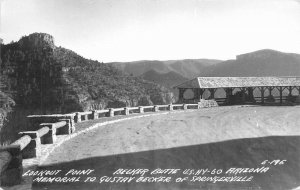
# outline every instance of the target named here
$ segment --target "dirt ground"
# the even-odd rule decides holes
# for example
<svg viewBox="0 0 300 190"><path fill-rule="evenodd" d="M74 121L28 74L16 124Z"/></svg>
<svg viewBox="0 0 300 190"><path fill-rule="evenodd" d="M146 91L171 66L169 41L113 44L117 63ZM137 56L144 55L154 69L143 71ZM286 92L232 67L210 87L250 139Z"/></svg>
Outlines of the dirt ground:
<svg viewBox="0 0 300 190"><path fill-rule="evenodd" d="M300 107L272 107L263 106L259 107L227 107L211 108L182 112L174 112L167 114L129 120L100 127L78 136L66 142L54 150L43 165L38 168L39 171L46 170L62 170L56 177L65 177L67 172L72 169L76 170L93 169L92 173L88 175L80 175L72 174L67 177L80 177L80 182L54 182L50 183L40 182L33 182L33 189L243 189L247 190L262 189L267 190L294 189L300 186ZM135 182L142 175L113 175L114 171L120 168L134 169L142 168L151 170L143 177L172 177L171 182ZM201 181L201 177L215 177L253 177L250 181L223 182ZM241 173L237 174L225 173L231 168L263 168L269 168L265 173ZM102 176L115 177L136 177L132 182L99 182ZM158 168L165 169L179 169L176 174L150 174L150 172ZM82 182L88 177L96 177L95 182ZM201 169L209 169L207 174L195 173ZM176 179L187 177L186 181L180 182L175 182ZM186 169L195 169L187 173L182 173ZM213 170L219 171L218 176ZM278 160L283 161L280 165Z"/></svg>

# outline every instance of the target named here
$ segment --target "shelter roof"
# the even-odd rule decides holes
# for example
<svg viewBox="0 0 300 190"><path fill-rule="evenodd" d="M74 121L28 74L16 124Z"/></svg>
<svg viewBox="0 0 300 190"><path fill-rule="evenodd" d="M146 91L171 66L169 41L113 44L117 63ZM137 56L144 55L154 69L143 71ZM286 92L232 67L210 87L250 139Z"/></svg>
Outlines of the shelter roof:
<svg viewBox="0 0 300 190"><path fill-rule="evenodd" d="M264 87L285 86L300 86L300 77L198 77L191 80L185 82L176 86L173 87L176 88L201 88L203 89L208 88L219 88L240 87Z"/></svg>

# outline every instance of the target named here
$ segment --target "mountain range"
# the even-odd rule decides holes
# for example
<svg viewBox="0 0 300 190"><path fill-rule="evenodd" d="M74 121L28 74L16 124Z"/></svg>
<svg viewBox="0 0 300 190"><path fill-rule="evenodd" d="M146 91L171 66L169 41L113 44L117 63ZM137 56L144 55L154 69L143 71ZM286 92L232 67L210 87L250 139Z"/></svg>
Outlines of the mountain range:
<svg viewBox="0 0 300 190"><path fill-rule="evenodd" d="M286 53L269 49L264 49L253 52L237 55L236 59L223 61L206 59L193 59L165 61L141 61L117 63L109 63L124 72L135 76L138 75L147 80L152 81L168 88L175 93L177 92L171 88L175 85L196 77L222 77L255 76L300 76L300 55L293 53Z"/></svg>
<svg viewBox="0 0 300 190"><path fill-rule="evenodd" d="M220 60L204 59L184 59L186 60L181 60L153 61L149 61L145 60L145 61L123 62L115 62L107 63L112 65L127 74L135 76L139 76L147 72L152 70L157 72L160 73L167 73L172 72L177 73L186 78L196 77L201 73L203 72L203 68L222 62Z"/></svg>

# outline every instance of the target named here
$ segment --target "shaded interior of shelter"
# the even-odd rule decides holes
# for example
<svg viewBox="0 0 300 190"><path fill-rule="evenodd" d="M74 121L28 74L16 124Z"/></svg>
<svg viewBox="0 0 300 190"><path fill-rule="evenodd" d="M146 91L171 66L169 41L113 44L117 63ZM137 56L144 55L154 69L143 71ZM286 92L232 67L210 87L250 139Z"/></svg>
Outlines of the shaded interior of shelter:
<svg viewBox="0 0 300 190"><path fill-rule="evenodd" d="M282 190L293 189L300 186L300 136L270 136L267 137L240 139L211 143L165 149L147 151L130 153L99 157L93 157L85 159L59 163L45 166L41 166L36 170L61 170L63 171L54 177L62 177L71 169L81 170L84 169L94 169L95 171L88 176L93 177L97 177L96 181L92 183L77 182L71 183L54 183L33 182L33 189L132 189L214 189L258 189L269 190L273 189ZM266 173L249 173L237 174L237 176L254 176L252 181L248 182L219 182L215 183L209 182L185 182L179 183L173 182L175 178L188 176L181 173L185 169L203 169L207 168L211 171L214 169L221 169L224 171L219 176L236 176L232 174L224 174L229 168L258 168L263 167L271 167ZM134 182L126 183L99 183L99 178L103 176L118 177L127 177L129 176L138 178L140 175L133 176L129 175L119 175L113 176L113 172L120 168L126 168L130 169L145 168L152 170L159 168L165 169L168 168L177 168L182 170L175 175L151 175L147 174L144 176L172 176L172 182L168 183L158 182L160 183L138 183ZM288 160L282 165L272 165L268 164L264 165L260 164L265 160ZM82 181L87 177L81 176ZM192 179L193 175L188 178ZM204 175L207 176L215 176L213 175Z"/></svg>
<svg viewBox="0 0 300 190"><path fill-rule="evenodd" d="M274 87L266 88L262 89L258 87L244 88L240 87L232 88L203 89L189 88L179 89L181 96L178 101L181 103L197 103L201 99L213 99L217 101L219 105L232 105L245 104L262 105L266 104L267 105L291 105L300 104L297 99L300 93L299 92L300 87L282 87L281 90L282 92L280 94L280 87ZM201 96L199 95L201 92Z"/></svg>

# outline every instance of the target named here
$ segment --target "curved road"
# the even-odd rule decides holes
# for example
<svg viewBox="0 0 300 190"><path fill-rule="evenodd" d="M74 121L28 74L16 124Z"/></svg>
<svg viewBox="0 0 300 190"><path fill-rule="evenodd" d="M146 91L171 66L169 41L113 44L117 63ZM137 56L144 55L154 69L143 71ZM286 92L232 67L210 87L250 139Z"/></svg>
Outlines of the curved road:
<svg viewBox="0 0 300 190"><path fill-rule="evenodd" d="M299 146L300 142L300 107L220 107L192 111L180 112L175 111L167 114L129 120L96 128L67 141L54 150L38 171L47 170L62 170L56 177L65 177L67 172L73 169L74 171L93 170L89 175L70 173L67 177L80 177L79 182L33 182L33 189L243 189L293 189L300 186L300 150ZM253 177L249 182L208 182L192 180L196 173L183 174L184 169L207 169L212 172L214 168L222 172L217 177L242 176ZM139 182L134 181L142 175L112 175L119 168L137 169L142 168L150 170L144 177L171 177L171 182L155 182L149 181ZM231 168L258 168L269 167L268 171L260 173L225 174ZM101 179L109 179L102 176L113 177L135 177L132 182L105 182L99 183ZM149 173L157 168L168 169L178 169L176 174L156 174L150 175ZM287 160L281 165L273 163L260 164L265 160ZM195 176L202 177L215 176L215 173L207 173L202 175L198 174ZM174 180L179 177L187 177L186 181L179 183ZM87 177L95 177L95 182L83 182Z"/></svg>

